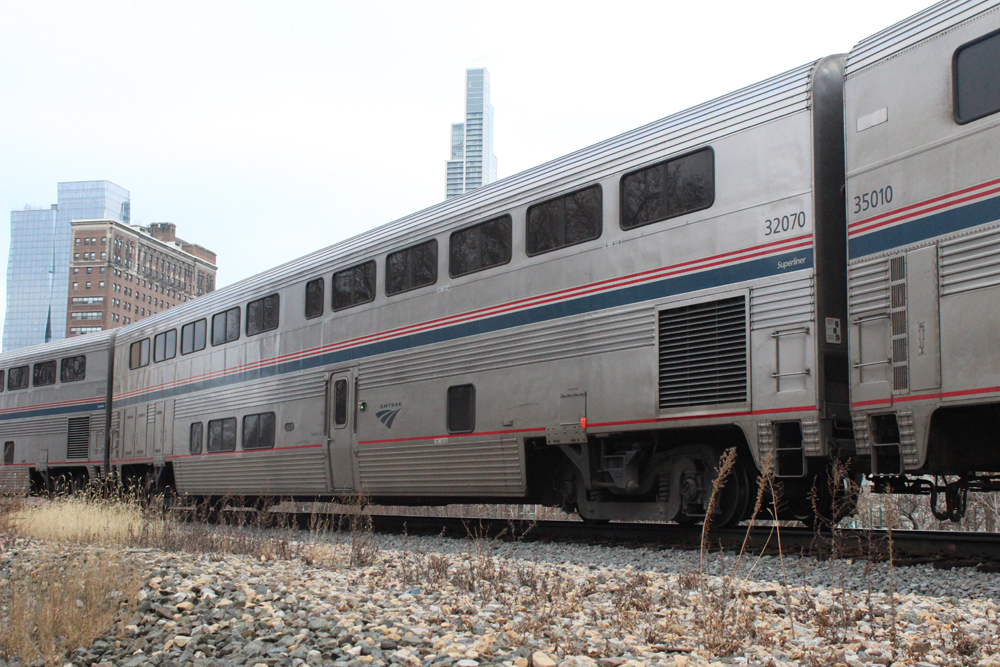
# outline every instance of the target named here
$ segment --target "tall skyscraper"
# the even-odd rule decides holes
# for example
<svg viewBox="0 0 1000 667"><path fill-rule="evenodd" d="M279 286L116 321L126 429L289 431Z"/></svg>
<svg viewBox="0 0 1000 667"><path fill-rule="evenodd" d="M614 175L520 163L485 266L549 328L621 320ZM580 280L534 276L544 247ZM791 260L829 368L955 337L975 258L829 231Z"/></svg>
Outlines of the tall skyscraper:
<svg viewBox="0 0 1000 667"><path fill-rule="evenodd" d="M490 102L490 75L485 68L467 69L466 84L466 122L452 124L451 143L451 155L446 168L446 199L471 191L496 180L497 162L493 149L494 110Z"/></svg>
<svg viewBox="0 0 1000 667"><path fill-rule="evenodd" d="M7 294L5 318L1 348L6 351L65 337L70 266L72 249L71 224L72 219L111 219L128 224L130 217L129 191L109 181L61 182L57 187L58 203L49 209L11 211L11 240L7 271Z"/></svg>

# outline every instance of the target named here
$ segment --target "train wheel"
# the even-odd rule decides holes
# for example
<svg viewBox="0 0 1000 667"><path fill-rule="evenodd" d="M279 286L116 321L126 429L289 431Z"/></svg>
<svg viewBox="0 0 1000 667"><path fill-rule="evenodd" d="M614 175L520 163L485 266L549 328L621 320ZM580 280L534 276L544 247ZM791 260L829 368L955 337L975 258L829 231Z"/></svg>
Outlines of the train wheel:
<svg viewBox="0 0 1000 667"><path fill-rule="evenodd" d="M712 524L718 527L727 527L736 525L741 521L750 517L756 497L756 484L747 467L737 461L716 500L716 511L711 520Z"/></svg>

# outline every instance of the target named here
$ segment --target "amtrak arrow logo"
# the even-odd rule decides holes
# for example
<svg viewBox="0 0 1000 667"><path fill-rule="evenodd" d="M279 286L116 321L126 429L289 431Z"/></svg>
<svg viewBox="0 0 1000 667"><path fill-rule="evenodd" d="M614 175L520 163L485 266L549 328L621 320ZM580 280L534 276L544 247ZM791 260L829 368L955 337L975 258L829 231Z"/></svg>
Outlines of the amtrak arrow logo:
<svg viewBox="0 0 1000 667"><path fill-rule="evenodd" d="M389 409L378 411L376 414L377 417L386 427L391 429L394 420L402 408L397 408L395 409Z"/></svg>

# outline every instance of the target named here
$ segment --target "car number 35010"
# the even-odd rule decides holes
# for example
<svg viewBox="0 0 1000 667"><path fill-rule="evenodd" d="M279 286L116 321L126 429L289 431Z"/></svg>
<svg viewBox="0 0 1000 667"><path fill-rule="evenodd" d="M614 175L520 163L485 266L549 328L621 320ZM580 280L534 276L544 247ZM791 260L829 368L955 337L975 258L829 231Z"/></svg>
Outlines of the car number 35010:
<svg viewBox="0 0 1000 667"><path fill-rule="evenodd" d="M804 212L795 213L776 217L765 220L766 227L765 236L792 231L800 228L804 228L806 224L806 216Z"/></svg>

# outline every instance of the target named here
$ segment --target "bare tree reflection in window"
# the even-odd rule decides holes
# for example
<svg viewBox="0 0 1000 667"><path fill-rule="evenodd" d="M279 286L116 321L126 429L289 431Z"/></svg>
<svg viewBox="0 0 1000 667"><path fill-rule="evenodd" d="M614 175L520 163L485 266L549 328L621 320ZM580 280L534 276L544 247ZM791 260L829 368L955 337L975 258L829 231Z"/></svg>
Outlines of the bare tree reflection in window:
<svg viewBox="0 0 1000 667"><path fill-rule="evenodd" d="M708 208L714 203L714 153L709 147L691 154L660 163L626 175L622 179L621 188L622 229L629 229Z"/></svg>

